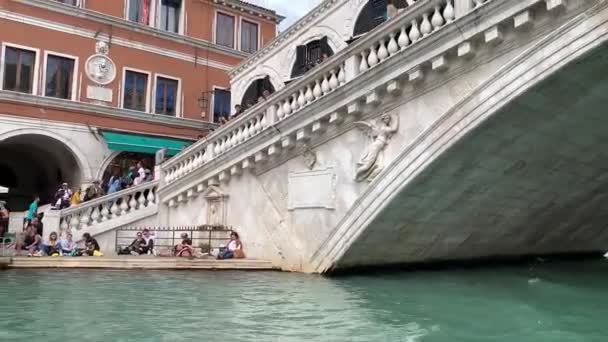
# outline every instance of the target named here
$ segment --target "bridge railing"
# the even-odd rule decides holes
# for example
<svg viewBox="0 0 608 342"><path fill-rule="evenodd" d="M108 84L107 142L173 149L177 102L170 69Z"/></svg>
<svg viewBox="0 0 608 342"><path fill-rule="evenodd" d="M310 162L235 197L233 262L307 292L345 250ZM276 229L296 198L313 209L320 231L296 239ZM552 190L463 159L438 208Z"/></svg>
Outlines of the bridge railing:
<svg viewBox="0 0 608 342"><path fill-rule="evenodd" d="M338 52L327 60L274 94L266 101L258 104L236 119L221 127L208 137L194 144L162 165L163 182L167 184L174 182L221 155L244 144L249 140L267 130L277 123L296 115L303 109L322 98L334 92L363 73L373 72L374 67L390 59L395 58L425 38L434 34L457 19L455 13L462 13L464 9L454 8L454 0L418 0L394 17L368 33L344 49ZM474 4L467 3L466 11L480 7L492 0L475 0ZM355 105L348 107L348 113L355 113L360 109ZM439 58L433 62L439 69L445 61ZM457 0L456 4L463 6L466 2ZM416 78L416 73L412 73L412 77Z"/></svg>
<svg viewBox="0 0 608 342"><path fill-rule="evenodd" d="M68 229L75 230L81 230L99 223L113 220L124 216L156 205L157 201L156 192L159 185L159 181L152 181L86 202L79 205L59 211L59 225L62 232Z"/></svg>

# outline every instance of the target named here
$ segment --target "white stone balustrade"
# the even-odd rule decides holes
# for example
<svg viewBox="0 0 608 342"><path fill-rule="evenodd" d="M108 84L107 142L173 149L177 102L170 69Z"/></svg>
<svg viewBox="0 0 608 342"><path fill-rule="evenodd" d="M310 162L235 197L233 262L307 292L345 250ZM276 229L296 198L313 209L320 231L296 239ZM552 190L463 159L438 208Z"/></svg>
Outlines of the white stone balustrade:
<svg viewBox="0 0 608 342"><path fill-rule="evenodd" d="M63 231L69 230L74 231L79 231L97 224L103 222L109 221L156 205L157 201L156 193L159 183L158 181L153 181L108 195L60 211L60 229Z"/></svg>
<svg viewBox="0 0 608 342"><path fill-rule="evenodd" d="M398 54L427 36L432 34L446 25L454 21L456 17L453 0L439 0L437 1L418 1L409 13L403 17L399 17L403 24L398 30L388 32L382 37L366 49L358 53L359 59L359 65L358 69L359 73L364 72L383 62L389 58Z"/></svg>
<svg viewBox="0 0 608 342"><path fill-rule="evenodd" d="M455 4L461 6L460 10L464 13L477 9L491 0L473 0L469 2L449 0L419 0L410 2L411 5L389 21L364 36L347 48L339 52L274 94L265 102L257 104L239 117L221 127L205 139L194 144L178 155L163 164L163 184L169 184L178 180L210 161L243 144L272 126L297 114L298 112L356 78L361 74L414 45L421 40L457 20ZM443 60L438 59L435 63L439 69L445 64Z"/></svg>

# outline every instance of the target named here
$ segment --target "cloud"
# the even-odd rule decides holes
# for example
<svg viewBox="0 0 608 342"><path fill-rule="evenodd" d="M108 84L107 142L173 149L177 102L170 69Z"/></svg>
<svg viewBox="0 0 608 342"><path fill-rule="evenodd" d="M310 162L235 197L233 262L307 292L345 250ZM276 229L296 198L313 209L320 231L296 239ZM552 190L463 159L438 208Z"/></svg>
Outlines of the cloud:
<svg viewBox="0 0 608 342"><path fill-rule="evenodd" d="M277 13L286 17L279 27L279 31L283 31L316 6L322 2L322 0L248 0L247 2L268 8L276 11Z"/></svg>

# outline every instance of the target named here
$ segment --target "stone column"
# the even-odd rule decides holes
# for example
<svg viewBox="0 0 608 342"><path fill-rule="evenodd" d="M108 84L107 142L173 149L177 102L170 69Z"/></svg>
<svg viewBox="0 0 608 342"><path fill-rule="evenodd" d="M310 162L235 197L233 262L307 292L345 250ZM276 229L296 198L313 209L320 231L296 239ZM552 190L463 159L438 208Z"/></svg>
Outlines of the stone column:
<svg viewBox="0 0 608 342"><path fill-rule="evenodd" d="M474 8L473 1L474 0L454 0L455 15L457 19L465 15Z"/></svg>

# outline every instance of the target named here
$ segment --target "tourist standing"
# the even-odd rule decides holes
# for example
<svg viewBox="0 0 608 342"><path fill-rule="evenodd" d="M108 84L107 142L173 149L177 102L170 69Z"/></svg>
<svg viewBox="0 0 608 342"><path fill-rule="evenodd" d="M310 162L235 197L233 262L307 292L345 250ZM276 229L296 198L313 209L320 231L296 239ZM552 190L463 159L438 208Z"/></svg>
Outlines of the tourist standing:
<svg viewBox="0 0 608 342"><path fill-rule="evenodd" d="M6 202L2 201L0 201L0 238L4 237L4 235L8 230L10 213L6 207Z"/></svg>
<svg viewBox="0 0 608 342"><path fill-rule="evenodd" d="M36 216L37 215L38 207L40 201L40 197L39 196L35 196L33 201L30 205L25 217L24 218L24 231L27 227Z"/></svg>
<svg viewBox="0 0 608 342"><path fill-rule="evenodd" d="M116 172L110 179L108 183L108 194L111 194L117 192L121 190L121 179L118 173Z"/></svg>
<svg viewBox="0 0 608 342"><path fill-rule="evenodd" d="M82 200L81 197L82 190L79 188L74 191L70 201L71 206L75 206L80 204Z"/></svg>
<svg viewBox="0 0 608 342"><path fill-rule="evenodd" d="M137 165L137 175L134 181L134 186L140 185L141 184L145 181L146 177L146 172L141 162L138 162Z"/></svg>

